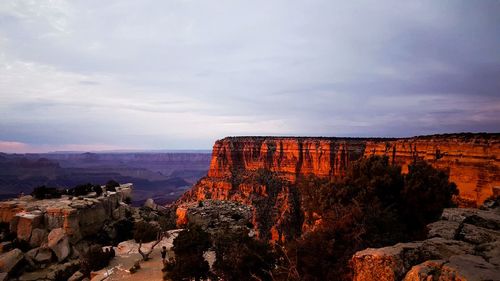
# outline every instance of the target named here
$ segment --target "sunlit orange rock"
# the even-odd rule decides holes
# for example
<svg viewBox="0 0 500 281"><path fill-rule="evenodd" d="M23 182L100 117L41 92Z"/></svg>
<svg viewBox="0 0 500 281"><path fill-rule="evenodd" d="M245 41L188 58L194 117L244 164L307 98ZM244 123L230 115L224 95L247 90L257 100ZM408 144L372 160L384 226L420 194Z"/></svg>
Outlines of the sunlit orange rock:
<svg viewBox="0 0 500 281"><path fill-rule="evenodd" d="M200 180L194 187L183 195L179 202L187 202L207 199L232 200L253 206L257 201L274 196L268 203L273 213L269 215L275 222L271 237L276 239L280 221L284 223L286 219L298 204L289 189L285 187L277 194L270 195L266 187L254 181L244 181L260 170L272 171L292 184L301 176L313 175L326 178L343 177L350 162L373 155L387 155L392 163L401 165L403 172L408 172L408 164L417 159L424 159L437 168L449 173L451 181L455 182L460 192L459 201L461 205L477 206L494 193L495 187L500 186L500 134L451 134L398 139L380 138L336 138L302 137L230 137L219 140L214 144L208 175ZM313 229L321 223L321 218L315 218L311 225L302 225L303 230ZM256 224L261 224L257 219Z"/></svg>

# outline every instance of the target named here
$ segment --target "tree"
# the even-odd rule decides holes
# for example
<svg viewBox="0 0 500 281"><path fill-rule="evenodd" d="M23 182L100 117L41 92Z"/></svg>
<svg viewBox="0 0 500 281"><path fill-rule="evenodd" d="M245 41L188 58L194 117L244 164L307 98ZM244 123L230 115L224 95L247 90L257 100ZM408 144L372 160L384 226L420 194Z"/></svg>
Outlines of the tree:
<svg viewBox="0 0 500 281"><path fill-rule="evenodd" d="M271 280L272 277L270 273L276 263L275 256L269 244L263 241L259 241L248 236L248 231L244 230L237 230L223 229L215 236L214 241L216 256L216 260L214 264L215 270L219 277L225 280Z"/></svg>
<svg viewBox="0 0 500 281"><path fill-rule="evenodd" d="M300 238L288 244L286 253L290 258L290 268L296 268L301 280L348 280L352 277L348 261L356 251L369 247L381 247L411 240L420 239L425 232L425 225L438 217L444 208L450 206L452 197L456 192L455 184L450 183L446 174L425 163L416 162L409 166L409 175L403 175L399 166L391 165L388 158L375 156L356 161L350 166L344 178L331 181L309 177L299 179L297 187L301 196L305 225L315 226L315 231L307 232Z"/></svg>
<svg viewBox="0 0 500 281"><path fill-rule="evenodd" d="M444 207L450 207L454 205L452 200L453 196L458 194L458 190L455 184L449 181L449 176L443 171L437 170L425 161L420 160L415 162L408 166L409 171L405 178L405 183L404 188L401 192L401 201L400 210L405 221L409 222L408 227L414 231L422 228L427 224L438 219L442 212Z"/></svg>
<svg viewBox="0 0 500 281"><path fill-rule="evenodd" d="M204 252L207 251L211 244L210 235L198 226L189 225L188 228L180 232L173 242L173 248L175 255L175 260L168 262L165 267L166 272L164 278L165 279L169 278L175 281L179 280L184 280L193 278L197 281L202 279L206 279L209 273L209 267L208 263L203 256Z"/></svg>
<svg viewBox="0 0 500 281"><path fill-rule="evenodd" d="M113 180L110 180L106 183L105 188L106 186L106 191L110 191L114 192L116 191L116 187L119 187L120 185L117 181Z"/></svg>

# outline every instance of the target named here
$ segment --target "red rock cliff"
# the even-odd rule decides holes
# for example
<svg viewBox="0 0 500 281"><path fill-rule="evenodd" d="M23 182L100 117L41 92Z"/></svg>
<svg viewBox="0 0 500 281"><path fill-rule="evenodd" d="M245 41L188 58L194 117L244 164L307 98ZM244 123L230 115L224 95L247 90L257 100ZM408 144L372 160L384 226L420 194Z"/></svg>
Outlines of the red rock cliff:
<svg viewBox="0 0 500 281"><path fill-rule="evenodd" d="M445 170L449 173L450 179L456 183L460 192L460 200L469 204L480 204L488 197L493 194L495 186L500 186L500 134L455 134L417 137L401 139L285 137L230 137L219 140L215 143L208 175L202 179L180 199L180 202L208 199L234 200L253 205L261 199L270 197L266 187L253 180L247 180L251 174L259 170L269 170L278 174L281 178L293 183L298 176L311 174L321 177L335 177L344 175L349 162L372 155L386 155L396 164L402 165L403 171L407 171L408 164L416 158L425 159L437 168ZM298 199L290 192L289 186L283 185L278 193L273 195L271 215L287 224L286 219L296 212L293 201ZM273 239L281 235L277 229L269 228Z"/></svg>

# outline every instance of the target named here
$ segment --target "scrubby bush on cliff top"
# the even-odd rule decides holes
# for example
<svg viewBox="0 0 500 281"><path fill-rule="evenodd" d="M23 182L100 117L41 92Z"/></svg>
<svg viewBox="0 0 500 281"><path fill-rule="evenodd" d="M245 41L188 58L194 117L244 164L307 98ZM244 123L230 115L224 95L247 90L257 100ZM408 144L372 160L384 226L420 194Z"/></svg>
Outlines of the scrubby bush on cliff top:
<svg viewBox="0 0 500 281"><path fill-rule="evenodd" d="M209 267L208 262L204 259L203 254L211 245L210 235L199 227L191 224L188 228L180 232L173 242L173 249L175 253L175 259L168 262L165 266L164 271L165 271L164 280L172 280L176 281L187 280L206 280L209 274Z"/></svg>
<svg viewBox="0 0 500 281"><path fill-rule="evenodd" d="M214 248L216 255L216 259L214 265L216 275L224 280L272 280L271 272L276 262L276 258L269 244L263 241L256 240L248 236L248 231L240 230L223 229L216 234L213 238Z"/></svg>
<svg viewBox="0 0 500 281"><path fill-rule="evenodd" d="M305 212L305 224L312 223L320 216L321 222L317 230L306 234L301 238L289 244L287 254L292 257L288 266L297 269L301 280L350 280L348 261L356 251L368 247L381 247L399 242L422 238L425 234L425 225L438 218L443 209L452 204L452 196L458 193L455 185L449 182L446 174L435 169L424 162L416 162L410 165L408 175L402 175L400 167L391 165L387 157L372 157L355 162L351 165L344 179L332 182L310 177L299 180L298 187L302 200L302 207Z"/></svg>

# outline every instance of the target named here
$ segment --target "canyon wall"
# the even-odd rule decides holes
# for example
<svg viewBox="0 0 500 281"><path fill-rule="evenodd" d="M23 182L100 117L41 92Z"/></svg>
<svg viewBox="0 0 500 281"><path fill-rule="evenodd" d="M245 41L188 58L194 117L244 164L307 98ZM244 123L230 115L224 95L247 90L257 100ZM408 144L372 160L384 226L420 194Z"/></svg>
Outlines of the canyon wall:
<svg viewBox="0 0 500 281"><path fill-rule="evenodd" d="M229 137L215 142L208 175L200 180L191 190L185 193L178 203L208 199L233 200L256 206L257 202L261 205L272 204L266 208L272 220L279 221L283 224L294 224L286 219L296 215L298 199L291 187L298 177L310 175L326 178L343 177L350 162L373 155L387 155L392 163L401 165L404 173L408 171L408 165L415 159L424 159L437 168L449 173L451 181L455 182L460 192L458 200L464 206L477 206L490 196L500 191L500 134L451 134L397 139L381 138L332 138L298 137ZM271 171L284 180L282 185L269 191L270 187L260 183L254 176L262 171ZM282 233L273 225L269 230L272 240L282 239Z"/></svg>

